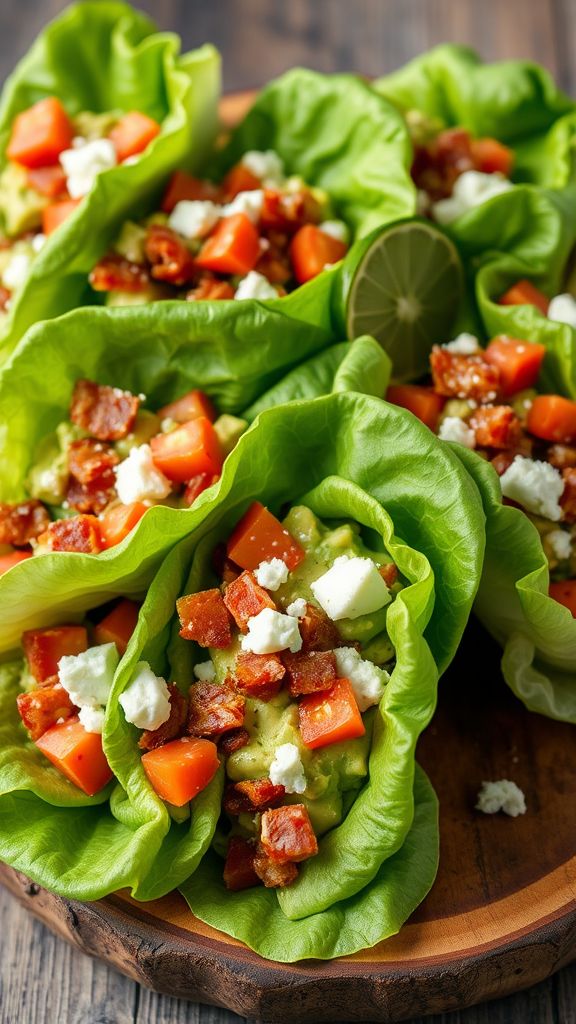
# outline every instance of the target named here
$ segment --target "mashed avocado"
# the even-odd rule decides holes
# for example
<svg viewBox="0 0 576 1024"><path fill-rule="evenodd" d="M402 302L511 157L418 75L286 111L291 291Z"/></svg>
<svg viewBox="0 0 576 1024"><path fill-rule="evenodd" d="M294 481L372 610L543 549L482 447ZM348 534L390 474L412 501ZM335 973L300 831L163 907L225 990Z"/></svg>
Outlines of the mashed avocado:
<svg viewBox="0 0 576 1024"><path fill-rule="evenodd" d="M68 421L61 422L54 432L43 439L36 452L35 461L29 472L28 483L28 490L31 496L51 506L61 506L65 496L69 472L68 467L68 447L71 442L86 435L80 429Z"/></svg>
<svg viewBox="0 0 576 1024"><path fill-rule="evenodd" d="M0 214L2 218L4 230L8 236L14 237L28 231L33 231L40 228L42 224L42 213L49 200L34 189L29 187L27 175L25 169L13 163L8 163L0 175Z"/></svg>

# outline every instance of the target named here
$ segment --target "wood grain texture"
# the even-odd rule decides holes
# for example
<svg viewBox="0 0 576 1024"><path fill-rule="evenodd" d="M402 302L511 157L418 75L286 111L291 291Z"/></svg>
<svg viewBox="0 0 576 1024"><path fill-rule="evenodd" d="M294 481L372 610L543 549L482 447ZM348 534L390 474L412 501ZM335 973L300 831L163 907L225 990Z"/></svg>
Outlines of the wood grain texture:
<svg viewBox="0 0 576 1024"><path fill-rule="evenodd" d="M163 28L180 31L186 47L210 39L222 50L224 64L224 86L228 91L255 87L296 63L324 70L359 70L368 75L384 74L433 44L446 40L472 44L485 58L528 57L545 64L568 90L576 93L576 14L572 0L506 0L352 0L225 0L139 0L139 5L151 13ZM203 1024L232 1024L243 1019L220 1009L198 1006L166 996L156 995L60 941L0 889L0 1021L4 1024L106 1024L196 1022ZM455 1013L426 1018L432 1024L576 1024L576 965L519 995ZM17 3L0 3L0 73L4 78L45 21L65 6L64 0L21 0ZM553 821L542 831L542 842L550 850L557 840ZM522 863L510 862L506 852L506 834L503 829L503 860L510 871L523 870ZM480 836L468 836L478 859L485 854ZM523 751L523 770L528 770L530 750ZM471 724L462 708L463 726ZM411 1024L424 1024L422 1017Z"/></svg>

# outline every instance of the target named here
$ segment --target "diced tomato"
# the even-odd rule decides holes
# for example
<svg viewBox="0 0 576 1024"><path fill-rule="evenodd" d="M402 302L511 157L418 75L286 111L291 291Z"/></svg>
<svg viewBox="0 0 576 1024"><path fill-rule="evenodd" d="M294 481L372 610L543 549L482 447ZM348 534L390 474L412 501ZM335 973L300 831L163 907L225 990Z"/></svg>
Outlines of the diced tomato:
<svg viewBox="0 0 576 1024"><path fill-rule="evenodd" d="M127 505L119 504L107 509L100 517L100 530L103 542L105 548L110 548L122 542L134 528L149 508L143 502L134 502Z"/></svg>
<svg viewBox="0 0 576 1024"><path fill-rule="evenodd" d="M70 406L70 417L73 423L100 441L114 441L124 438L133 428L141 399L127 391L105 385L100 385L90 380L82 379L76 382Z"/></svg>
<svg viewBox="0 0 576 1024"><path fill-rule="evenodd" d="M46 543L51 551L63 551L96 554L100 553L104 547L98 518L92 515L82 514L70 518L58 520L50 523L47 531L41 536L46 538Z"/></svg>
<svg viewBox="0 0 576 1024"><path fill-rule="evenodd" d="M259 502L255 501L248 509L233 531L227 543L227 553L229 558L243 569L256 570L262 561L270 560L275 557L284 561L290 571L296 568L305 557L305 552L274 515Z"/></svg>
<svg viewBox="0 0 576 1024"><path fill-rule="evenodd" d="M142 264L131 261L115 253L110 253L100 259L90 272L89 282L94 291L121 291L136 294L144 292L150 288L151 280L147 270Z"/></svg>
<svg viewBox="0 0 576 1024"><path fill-rule="evenodd" d="M193 278L195 269L194 259L190 250L179 235L166 225L152 224L148 229L145 244L146 257L151 265L152 278L177 286L187 285Z"/></svg>
<svg viewBox="0 0 576 1024"><path fill-rule="evenodd" d="M227 200L231 200L237 196L240 192L258 190L262 188L262 181L255 175L242 163L238 163L227 174L222 183L222 189L224 196Z"/></svg>
<svg viewBox="0 0 576 1024"><path fill-rule="evenodd" d="M398 578L398 571L397 567L393 562L380 566L378 571L380 575L384 580L389 588L395 584Z"/></svg>
<svg viewBox="0 0 576 1024"><path fill-rule="evenodd" d="M214 404L206 393L195 388L178 399L162 407L157 414L161 419L169 419L181 425L197 418L204 417L212 422L218 417Z"/></svg>
<svg viewBox="0 0 576 1024"><path fill-rule="evenodd" d="M564 521L571 523L576 522L576 468L569 467L562 470L562 476L564 484L564 490L560 499Z"/></svg>
<svg viewBox="0 0 576 1024"><path fill-rule="evenodd" d="M161 203L161 211L171 213L177 204L182 201L190 201L213 200L218 197L218 190L212 183L195 178L183 170L176 170L169 181Z"/></svg>
<svg viewBox="0 0 576 1024"><path fill-rule="evenodd" d="M137 111L132 111L123 115L109 133L109 138L116 150L118 162L121 163L128 158L139 154L144 151L147 147L160 132L161 128L159 123L141 112Z"/></svg>
<svg viewBox="0 0 576 1024"><path fill-rule="evenodd" d="M200 736L217 736L225 732L243 727L245 703L244 697L225 684L198 682L191 686L189 694L189 708L188 731L191 735Z"/></svg>
<svg viewBox="0 0 576 1024"><path fill-rule="evenodd" d="M318 845L306 807L300 803L267 810L262 814L261 825L261 844L266 854L274 861L281 863L291 862L296 863L309 858L318 852Z"/></svg>
<svg viewBox="0 0 576 1024"><path fill-rule="evenodd" d="M50 520L47 512L41 501L31 500L15 504L0 503L0 544L8 544L17 547L24 547L39 536L48 527Z"/></svg>
<svg viewBox="0 0 576 1024"><path fill-rule="evenodd" d="M182 737L146 753L141 757L142 765L152 787L160 798L176 806L182 806L190 801L209 784L219 768L219 760L216 746L211 740Z"/></svg>
<svg viewBox="0 0 576 1024"><path fill-rule="evenodd" d="M470 426L475 432L477 446L507 450L513 448L518 444L521 438L522 431L521 422L510 406L495 406L481 407L475 410L470 420Z"/></svg>
<svg viewBox="0 0 576 1024"><path fill-rule="evenodd" d="M229 839L223 875L226 888L230 891L240 891L258 885L259 879L254 869L255 845L240 836L233 836Z"/></svg>
<svg viewBox="0 0 576 1024"><path fill-rule="evenodd" d="M546 348L543 344L533 343L509 337L505 335L500 335L491 340L484 353L484 358L492 365L498 368L500 376L500 390L502 397L507 398L521 390L533 387L537 380L546 352Z"/></svg>
<svg viewBox="0 0 576 1024"><path fill-rule="evenodd" d="M90 796L95 795L112 779L113 775L102 748L102 735L95 733L87 733L76 716L47 730L36 742L38 748L67 779Z"/></svg>
<svg viewBox="0 0 576 1024"><path fill-rule="evenodd" d="M258 584L252 572L246 570L235 580L229 584L224 595L224 603L241 631L246 632L248 625L248 620L257 615L266 608L276 609L275 603L266 590Z"/></svg>
<svg viewBox="0 0 576 1024"><path fill-rule="evenodd" d="M485 137L473 140L471 144L472 155L476 169L483 173L500 173L509 179L514 162L514 151L493 138Z"/></svg>
<svg viewBox="0 0 576 1024"><path fill-rule="evenodd" d="M253 814L280 805L285 796L285 787L281 785L274 785L268 777L259 779L243 781L229 785L225 791L223 799L223 807L226 813L235 816L245 813Z"/></svg>
<svg viewBox="0 0 576 1024"><path fill-rule="evenodd" d="M66 176L62 168L58 163L54 165L29 169L27 175L28 185L42 195L48 198L53 199L66 193L67 185Z"/></svg>
<svg viewBox="0 0 576 1024"><path fill-rule="evenodd" d="M230 300L234 299L235 291L231 284L227 281L217 279L207 271L201 277L198 284L187 292L186 297L186 301L203 301L207 300L216 301Z"/></svg>
<svg viewBox="0 0 576 1024"><path fill-rule="evenodd" d="M366 732L349 679L338 679L331 690L303 697L298 708L300 730L303 741L308 748L314 749L337 742L358 737Z"/></svg>
<svg viewBox="0 0 576 1024"><path fill-rule="evenodd" d="M138 603L124 598L94 627L93 632L94 643L98 645L109 643L115 643L121 656L125 653L130 639L136 627L140 607Z"/></svg>
<svg viewBox="0 0 576 1024"><path fill-rule="evenodd" d="M570 443L576 440L576 402L557 395L538 395L533 401L528 412L526 424L527 430L535 436L544 440L559 443Z"/></svg>
<svg viewBox="0 0 576 1024"><path fill-rule="evenodd" d="M305 615L299 620L299 628L302 639L302 651L328 651L342 645L342 640L336 626L323 611L312 604L308 602Z"/></svg>
<svg viewBox="0 0 576 1024"><path fill-rule="evenodd" d="M343 258L347 250L347 246L341 241L322 231L321 227L311 224L307 224L298 230L294 236L290 245L290 255L295 277L299 284L303 284L312 279L322 272L326 266L336 263Z"/></svg>
<svg viewBox="0 0 576 1024"><path fill-rule="evenodd" d="M219 649L225 649L231 644L232 638L230 618L219 589L215 588L184 596L177 600L176 605L181 625L180 636L188 640L193 640L203 647L215 647Z"/></svg>
<svg viewBox="0 0 576 1024"><path fill-rule="evenodd" d="M52 203L45 207L42 213L42 228L43 232L46 236L50 235L66 221L75 211L82 201L81 197L76 199L65 199Z"/></svg>
<svg viewBox="0 0 576 1024"><path fill-rule="evenodd" d="M218 437L210 420L203 415L184 424L170 432L157 435L151 439L150 444L154 463L168 479L176 483L185 483L194 477L203 474L220 475L223 461Z"/></svg>
<svg viewBox="0 0 576 1024"><path fill-rule="evenodd" d="M197 267L222 274L245 275L254 268L260 254L260 243L259 234L256 228L245 214L239 213L221 219L205 243L196 259Z"/></svg>
<svg viewBox="0 0 576 1024"><path fill-rule="evenodd" d="M321 652L317 651L301 652L294 654L285 651L283 658L287 672L289 683L288 688L292 697L329 690L333 687L337 679L336 657L332 651Z"/></svg>
<svg viewBox="0 0 576 1024"><path fill-rule="evenodd" d="M245 728L241 727L227 732L219 737L218 746L220 752L222 756L227 757L231 754L249 744L250 740L250 736L248 732Z"/></svg>
<svg viewBox="0 0 576 1024"><path fill-rule="evenodd" d="M567 608L571 612L572 616L576 618L576 580L571 579L558 582L552 582L549 586L549 593L550 597Z"/></svg>
<svg viewBox="0 0 576 1024"><path fill-rule="evenodd" d="M267 231L278 231L293 234L307 224L315 224L320 221L322 211L320 205L309 190L303 189L297 192L283 192L271 189L265 189L260 220L261 227Z"/></svg>
<svg viewBox="0 0 576 1024"><path fill-rule="evenodd" d="M446 397L468 399L484 404L495 401L499 394L499 369L486 361L483 354L463 355L451 352L446 347L434 346L430 358L430 364L434 387L437 393Z"/></svg>
<svg viewBox="0 0 576 1024"><path fill-rule="evenodd" d="M541 311L545 317L547 316L550 300L527 279L521 279L512 286L502 295L498 301L499 305L533 305Z"/></svg>
<svg viewBox="0 0 576 1024"><path fill-rule="evenodd" d="M60 684L56 684L17 695L17 708L23 722L33 741L38 740L46 731L57 723L59 719L67 719L76 712L68 694Z"/></svg>
<svg viewBox="0 0 576 1024"><path fill-rule="evenodd" d="M71 147L74 131L72 123L59 99L52 96L39 101L16 116L13 123L11 135L6 152L8 159L29 168L35 168L57 163L60 153Z"/></svg>
<svg viewBox="0 0 576 1024"><path fill-rule="evenodd" d="M191 506L200 495L207 489L216 483L220 479L220 474L202 473L197 475L187 482L183 495L183 501L187 506Z"/></svg>
<svg viewBox="0 0 576 1024"><path fill-rule="evenodd" d="M17 564L32 557L32 551L15 551L0 555L0 576L7 572Z"/></svg>
<svg viewBox="0 0 576 1024"><path fill-rule="evenodd" d="M234 685L241 692L248 696L264 700L269 700L278 694L286 670L280 658L277 654L260 655L249 652L239 652L235 666Z"/></svg>
<svg viewBox="0 0 576 1024"><path fill-rule="evenodd" d="M63 656L71 655L75 656L87 650L88 646L88 638L86 629L82 626L69 625L39 629L24 631L22 638L22 645L29 670L39 684L58 674L58 663Z"/></svg>
<svg viewBox="0 0 576 1024"><path fill-rule="evenodd" d="M161 746L183 734L188 716L188 702L175 683L168 684L170 708L169 718L155 730L145 730L138 742L140 749L151 750Z"/></svg>
<svg viewBox="0 0 576 1024"><path fill-rule="evenodd" d="M439 417L446 400L431 388L417 385L393 385L388 388L386 395L386 400L411 412L435 433L437 429Z"/></svg>

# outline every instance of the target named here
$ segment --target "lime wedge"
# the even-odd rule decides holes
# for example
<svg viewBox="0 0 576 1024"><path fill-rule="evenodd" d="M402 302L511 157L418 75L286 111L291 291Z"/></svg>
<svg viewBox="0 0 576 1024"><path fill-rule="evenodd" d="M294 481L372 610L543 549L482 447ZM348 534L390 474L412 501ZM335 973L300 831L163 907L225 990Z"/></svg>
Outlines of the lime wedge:
<svg viewBox="0 0 576 1024"><path fill-rule="evenodd" d="M383 347L392 360L394 381L414 380L427 372L431 345L450 340L450 330L456 319L464 286L464 277L460 257L454 244L440 229L421 219L408 219L379 229L357 243L346 257L343 273L346 330L350 339L367 334L372 335Z"/></svg>

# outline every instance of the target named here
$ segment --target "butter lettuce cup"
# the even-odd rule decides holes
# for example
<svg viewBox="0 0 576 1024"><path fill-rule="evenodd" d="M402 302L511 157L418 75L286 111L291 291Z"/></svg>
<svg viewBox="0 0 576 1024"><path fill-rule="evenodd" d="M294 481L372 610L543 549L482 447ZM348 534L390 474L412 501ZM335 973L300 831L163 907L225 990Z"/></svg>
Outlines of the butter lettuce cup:
<svg viewBox="0 0 576 1024"><path fill-rule="evenodd" d="M44 29L4 86L0 106L0 214L3 254L0 263L0 360L7 356L28 327L36 321L61 314L89 300L88 273L135 204L153 202L170 170L178 165L192 166L205 157L216 132L220 81L219 54L209 45L181 55L177 35L157 32L152 21L123 2L86 2L73 5Z"/></svg>

